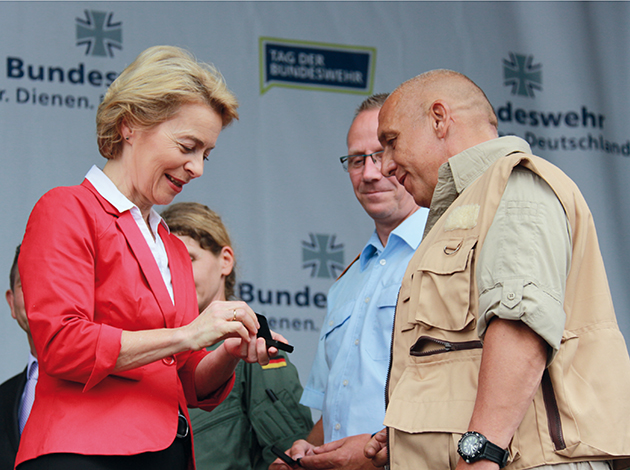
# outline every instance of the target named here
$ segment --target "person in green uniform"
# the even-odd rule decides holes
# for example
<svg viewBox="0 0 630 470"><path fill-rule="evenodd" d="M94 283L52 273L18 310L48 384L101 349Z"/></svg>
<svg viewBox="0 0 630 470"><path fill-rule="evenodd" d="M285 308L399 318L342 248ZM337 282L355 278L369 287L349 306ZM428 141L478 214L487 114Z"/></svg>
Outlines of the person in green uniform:
<svg viewBox="0 0 630 470"><path fill-rule="evenodd" d="M296 439L305 439L313 426L310 409L298 403L303 391L296 369L284 353L280 352L268 365L250 364L241 361L237 367L234 387L227 399L211 412L194 409L190 410L197 470L250 470L266 470L276 457L270 450L273 445L286 450ZM235 272L235 256L228 233L219 215L204 205L192 202L184 202L171 205L161 214L171 231L186 245L192 261L193 271L200 313L215 300L233 299L236 281Z"/></svg>

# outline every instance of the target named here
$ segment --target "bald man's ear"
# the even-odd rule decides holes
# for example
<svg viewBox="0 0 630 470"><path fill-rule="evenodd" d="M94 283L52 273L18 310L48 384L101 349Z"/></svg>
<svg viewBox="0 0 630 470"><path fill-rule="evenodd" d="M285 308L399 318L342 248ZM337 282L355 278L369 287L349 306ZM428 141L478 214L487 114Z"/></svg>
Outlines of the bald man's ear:
<svg viewBox="0 0 630 470"><path fill-rule="evenodd" d="M432 125L437 137L441 139L445 137L450 123L450 110L447 104L440 100L436 100L429 108L429 115Z"/></svg>

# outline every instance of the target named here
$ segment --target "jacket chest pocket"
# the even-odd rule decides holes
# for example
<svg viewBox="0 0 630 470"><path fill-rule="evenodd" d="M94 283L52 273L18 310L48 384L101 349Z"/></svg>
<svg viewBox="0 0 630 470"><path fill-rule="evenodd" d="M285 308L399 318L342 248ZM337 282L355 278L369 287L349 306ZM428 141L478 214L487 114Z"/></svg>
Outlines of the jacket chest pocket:
<svg viewBox="0 0 630 470"><path fill-rule="evenodd" d="M415 311L412 321L423 324L428 327L451 331L461 331L469 327L474 328L475 317L471 308L471 289L474 273L472 268L473 254L477 241L476 237L469 238L455 237L439 240L429 247L421 260L413 277L410 290L410 301Z"/></svg>

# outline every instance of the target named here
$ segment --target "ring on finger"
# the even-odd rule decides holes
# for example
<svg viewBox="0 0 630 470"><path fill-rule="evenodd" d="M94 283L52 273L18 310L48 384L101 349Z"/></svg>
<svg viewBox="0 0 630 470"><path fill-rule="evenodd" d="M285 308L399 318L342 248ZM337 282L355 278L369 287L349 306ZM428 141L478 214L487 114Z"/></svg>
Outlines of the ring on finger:
<svg viewBox="0 0 630 470"><path fill-rule="evenodd" d="M233 317L232 321L236 321L237 319L237 311L235 308L233 311Z"/></svg>

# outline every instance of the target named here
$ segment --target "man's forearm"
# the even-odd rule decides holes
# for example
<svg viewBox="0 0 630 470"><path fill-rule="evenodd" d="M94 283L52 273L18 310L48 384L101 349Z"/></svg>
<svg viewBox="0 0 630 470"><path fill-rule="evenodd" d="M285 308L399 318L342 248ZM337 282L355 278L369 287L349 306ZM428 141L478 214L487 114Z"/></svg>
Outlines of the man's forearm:
<svg viewBox="0 0 630 470"><path fill-rule="evenodd" d="M310 443L316 446L324 445L324 440L323 421L321 417L313 427L306 440Z"/></svg>
<svg viewBox="0 0 630 470"><path fill-rule="evenodd" d="M484 345L479 376L479 384L473 413L468 430L476 431L486 436L489 440L502 448L507 448L532 401L535 393L539 386L546 363L548 347L546 342L525 324L519 321L511 321L495 318L488 327L484 340Z"/></svg>

